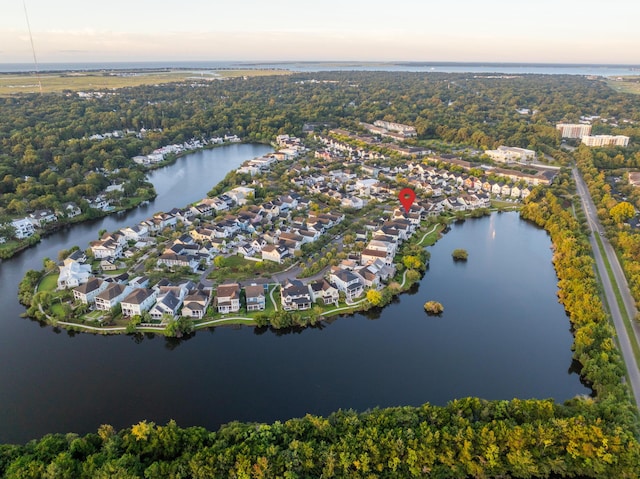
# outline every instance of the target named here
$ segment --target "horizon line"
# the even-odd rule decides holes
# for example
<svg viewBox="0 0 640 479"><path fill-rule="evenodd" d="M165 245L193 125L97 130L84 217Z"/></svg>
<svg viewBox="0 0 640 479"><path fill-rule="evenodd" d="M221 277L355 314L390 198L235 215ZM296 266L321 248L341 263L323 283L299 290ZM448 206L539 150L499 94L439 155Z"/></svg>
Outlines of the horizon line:
<svg viewBox="0 0 640 479"><path fill-rule="evenodd" d="M236 63L252 65L285 64L298 64L302 63L313 64L385 64L408 65L481 65L492 66L496 65L529 66L565 66L620 67L640 67L640 63L604 63L566 62L516 61L454 61L406 60L221 60L217 59L209 60L198 59L184 60L140 60L122 59L124 60L81 61L44 61L38 63L45 64L103 64L126 63ZM31 61L10 62L0 61L0 65L30 65Z"/></svg>

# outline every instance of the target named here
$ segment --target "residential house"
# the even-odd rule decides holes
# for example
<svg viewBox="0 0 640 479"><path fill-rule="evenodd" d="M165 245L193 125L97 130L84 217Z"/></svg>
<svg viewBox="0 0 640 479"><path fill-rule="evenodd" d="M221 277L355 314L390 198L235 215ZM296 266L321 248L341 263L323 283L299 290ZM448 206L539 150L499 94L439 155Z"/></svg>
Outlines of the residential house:
<svg viewBox="0 0 640 479"><path fill-rule="evenodd" d="M108 239L90 242L90 247L95 258L98 259L109 259L118 258L122 256L123 248L122 244L118 241L112 238L106 238Z"/></svg>
<svg viewBox="0 0 640 479"><path fill-rule="evenodd" d="M312 305L311 295L308 287L298 280L286 280L284 284L281 287L281 301L282 307L285 311L296 310L303 310L310 309Z"/></svg>
<svg viewBox="0 0 640 479"><path fill-rule="evenodd" d="M238 312L240 308L240 287L238 283L227 284L219 285L216 292L216 304L218 312L223 314L235 312Z"/></svg>
<svg viewBox="0 0 640 479"><path fill-rule="evenodd" d="M185 267L189 268L194 272L197 270L199 263L198 259L194 256L190 255L178 255L174 253L164 253L158 258L157 262L158 266L165 265L171 268L178 267Z"/></svg>
<svg viewBox="0 0 640 479"><path fill-rule="evenodd" d="M71 259L67 258L59 268L60 272L58 277L57 284L58 289L65 289L79 286L81 284L86 283L91 275L91 265L82 264Z"/></svg>
<svg viewBox="0 0 640 479"><path fill-rule="evenodd" d="M317 281L309 284L312 302L313 301L321 300L325 306L326 305L333 304L337 306L339 301L339 291L325 279L321 279Z"/></svg>
<svg viewBox="0 0 640 479"><path fill-rule="evenodd" d="M93 303L95 301L95 297L107 288L110 283L106 282L99 278L90 277L87 282L76 287L73 291L74 299L85 304Z"/></svg>
<svg viewBox="0 0 640 479"><path fill-rule="evenodd" d="M183 306L181 312L182 316L197 319L203 319L210 301L210 296L201 290L192 292L184 298Z"/></svg>
<svg viewBox="0 0 640 479"><path fill-rule="evenodd" d="M282 263L286 258L290 257L290 253L289 249L285 246L281 245L268 245L263 248L261 252L263 260L273 261L278 263Z"/></svg>
<svg viewBox="0 0 640 479"><path fill-rule="evenodd" d="M374 269L368 266L365 266L353 272L359 277L360 277L365 287L377 289L380 284L380 277Z"/></svg>
<svg viewBox="0 0 640 479"><path fill-rule="evenodd" d="M152 307L156 300L156 294L154 290L146 288L139 288L135 289L121 301L122 314L126 317L131 317L136 315L140 315L144 312L149 310Z"/></svg>
<svg viewBox="0 0 640 479"><path fill-rule="evenodd" d="M335 285L338 290L345 293L347 301L351 302L356 298L362 295L364 290L364 286L360 278L352 272L346 270L338 269L330 274L329 280Z"/></svg>
<svg viewBox="0 0 640 479"><path fill-rule="evenodd" d="M142 240L148 236L149 231L146 225L141 223L141 224L130 227L127 227L120 230L124 236L127 241L135 241L137 242Z"/></svg>
<svg viewBox="0 0 640 479"><path fill-rule="evenodd" d="M68 202L63 204L60 209L57 213L60 216L64 216L68 218L73 218L81 214L81 210L76 204L72 202Z"/></svg>
<svg viewBox="0 0 640 479"><path fill-rule="evenodd" d="M96 309L104 311L108 311L112 308L116 306L131 292L132 288L127 285L119 284L121 283L110 283L104 290L95 296Z"/></svg>
<svg viewBox="0 0 640 479"><path fill-rule="evenodd" d="M245 287L246 301L246 307L247 311L260 311L266 309L266 302L265 291L264 286L253 284Z"/></svg>
<svg viewBox="0 0 640 479"><path fill-rule="evenodd" d="M151 308L149 312L152 319L157 321L162 320L163 316L175 317L179 308L182 303L182 299L173 292L175 291L171 290L160 296L158 296L155 305Z"/></svg>
<svg viewBox="0 0 640 479"><path fill-rule="evenodd" d="M362 265L367 265L379 260L383 261L384 263L389 265L393 263L394 255L384 250L380 250L365 248L361 253L361 259L360 261Z"/></svg>
<svg viewBox="0 0 640 479"><path fill-rule="evenodd" d="M15 229L15 235L17 239L23 239L32 236L35 232L34 224L26 218L16 219L11 222L11 226Z"/></svg>
<svg viewBox="0 0 640 479"><path fill-rule="evenodd" d="M29 214L29 218L32 223L37 227L41 228L48 223L57 222L57 217L52 209L43 209L41 210L37 210Z"/></svg>

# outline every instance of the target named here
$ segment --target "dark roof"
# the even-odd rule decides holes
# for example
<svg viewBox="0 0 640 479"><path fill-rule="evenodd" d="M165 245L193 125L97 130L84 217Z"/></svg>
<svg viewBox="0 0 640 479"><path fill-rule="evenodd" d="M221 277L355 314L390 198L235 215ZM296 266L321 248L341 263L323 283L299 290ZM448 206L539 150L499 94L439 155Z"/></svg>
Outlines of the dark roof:
<svg viewBox="0 0 640 479"><path fill-rule="evenodd" d="M125 289L121 284L117 283L111 283L108 287L97 296L98 297L105 300L110 300L122 294Z"/></svg>
<svg viewBox="0 0 640 479"><path fill-rule="evenodd" d="M82 284L75 288L75 290L85 294L92 292L99 288L103 282L102 279L91 277L86 283Z"/></svg>
<svg viewBox="0 0 640 479"><path fill-rule="evenodd" d="M138 288L129 294L122 302L132 304L141 304L153 294L151 290L144 288Z"/></svg>

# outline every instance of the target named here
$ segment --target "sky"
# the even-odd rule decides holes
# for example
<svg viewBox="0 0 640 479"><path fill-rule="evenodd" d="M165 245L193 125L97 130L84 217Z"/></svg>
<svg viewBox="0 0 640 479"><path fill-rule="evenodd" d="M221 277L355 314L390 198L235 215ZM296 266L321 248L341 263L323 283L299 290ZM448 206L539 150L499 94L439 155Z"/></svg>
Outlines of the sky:
<svg viewBox="0 0 640 479"><path fill-rule="evenodd" d="M392 0L325 0L321 2L306 2L287 0L126 0L97 1L93 0L3 0L0 12L0 63L33 63L33 55L24 8L26 4L37 62L192 61L422 61L640 64L640 1L636 0Z"/></svg>

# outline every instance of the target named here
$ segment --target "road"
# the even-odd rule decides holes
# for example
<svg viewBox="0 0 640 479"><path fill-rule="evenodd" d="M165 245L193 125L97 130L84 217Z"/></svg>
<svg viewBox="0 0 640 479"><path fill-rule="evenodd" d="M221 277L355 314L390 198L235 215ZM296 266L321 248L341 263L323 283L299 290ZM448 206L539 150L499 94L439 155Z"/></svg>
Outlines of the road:
<svg viewBox="0 0 640 479"><path fill-rule="evenodd" d="M578 193L581 199L591 233L590 241L611 316L617 333L619 346L627 369L631 389L635 397L635 402L640 411L640 371L632 350L630 339L627 333L611 280L607 272L602 254L598 246L595 235L600 235L606 256L612 270L614 278L620 292L627 314L631 318L632 328L634 332L636 341L640 343L640 326L634 319L637 312L629 287L617 257L609 241L603 234L603 229L597 216L597 210L589 193L586 185L576 167L572 171L576 184Z"/></svg>

